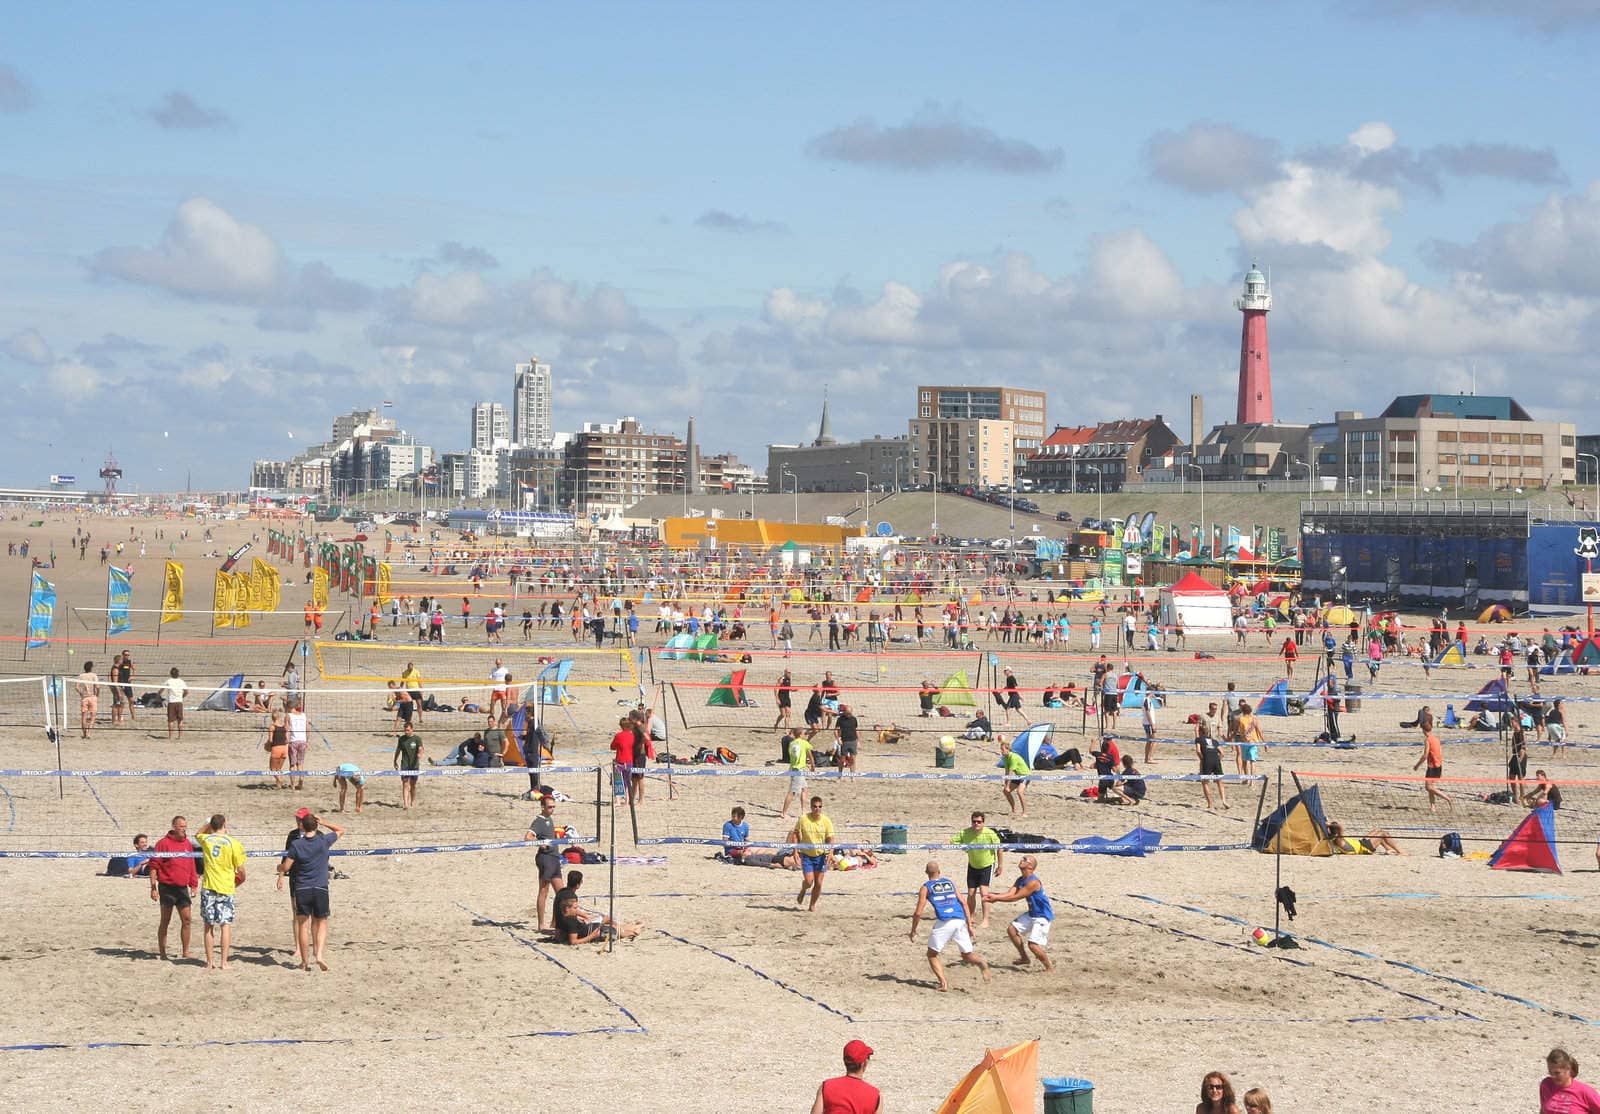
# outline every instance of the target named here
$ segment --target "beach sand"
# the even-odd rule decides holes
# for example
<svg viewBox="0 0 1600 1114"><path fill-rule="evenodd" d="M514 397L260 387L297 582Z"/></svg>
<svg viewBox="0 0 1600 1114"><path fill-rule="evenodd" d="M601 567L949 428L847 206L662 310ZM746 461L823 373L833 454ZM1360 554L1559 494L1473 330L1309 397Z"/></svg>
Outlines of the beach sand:
<svg viewBox="0 0 1600 1114"><path fill-rule="evenodd" d="M600 1103L615 1110L804 1109L852 1037L877 1050L868 1074L891 1110L932 1109L989 1047L1041 1037L1040 1074L1092 1079L1098 1112L1188 1110L1208 1069L1269 1090L1279 1109L1369 1110L1402 1106L1485 1112L1532 1108L1545 1052L1558 1044L1591 1061L1600 1009L1592 846L1563 845L1564 876L1489 871L1484 862L1435 858L1433 821L1411 803L1393 814L1416 829L1406 857L1284 858L1282 880L1300 895L1294 930L1320 942L1281 954L1250 943L1250 926L1273 924L1274 858L1245 850L1157 853L1144 858L1043 854L1038 872L1055 902L1051 974L1013 969L1003 926L1018 907L1001 905L976 943L995 968L991 986L946 954L952 992L938 995L908 920L928 852L885 857L878 868L830 874L817 912L797 911L798 874L717 863L707 845L633 846L627 810L617 813L616 913L648 928L613 951L552 945L535 932L533 853L511 850L336 859L328 974L294 970L287 896L273 890L274 858L251 858L226 973L154 958L157 909L144 882L98 876L101 860L0 860L6 899L0 958L0 1084L14 1109L284 1108L329 1102L352 1108L556 1110ZM293 793L256 778L0 777L0 849L123 849L138 830L157 838L177 811L196 829L216 810L251 851L278 848L302 804L330 816L336 797L326 776ZM884 823L907 824L911 842L947 840L981 807L993 823L1065 839L1146 825L1179 846L1246 843L1262 790L1236 786L1230 812L1208 813L1195 785L1152 783L1152 800L1139 810L1092 805L1070 783L1035 782L1027 821L1010 820L996 782L856 779L819 774L810 780L844 839L876 840ZM424 778L416 811L401 811L394 779L372 777L364 814L339 816L350 849L519 839L533 814L521 772ZM193 712L179 742L147 711L134 725L62 732L65 769L261 769L259 716ZM921 731L900 745L863 744L865 772L929 773L940 723L917 719L914 693L874 691L977 666L977 653L879 665L798 653L789 663L802 685L832 667L864 726L894 718ZM17 616L4 668L13 677L105 659L101 619L69 609L104 606L104 569L66 554L75 520L53 515L44 529L5 521L4 540L56 541L63 608L56 645L20 660L27 561L11 558L0 607ZM162 630L162 646L133 644L141 692L179 663L200 697L235 669L275 680L302 623L292 614L214 637L196 616ZM675 777L677 800L654 775L637 819L642 837L715 836L734 803L748 808L754 839L782 840L783 778ZM706 687L678 689L690 728L669 703L675 752L724 744L755 770L778 755L770 687L784 663L762 655L748 667L755 709L705 708ZM1408 744L1344 751L1274 747L1261 767L1408 776L1417 755L1409 701L1369 701L1344 723L1362 741ZM392 738L379 694L342 695L312 679L313 769L352 760L371 772L389 767ZM613 657L581 661L574 675L602 678L552 719L560 764L595 765L633 692ZM34 689L0 695L0 768L54 769ZM1129 656L1170 689L1227 676L1249 691L1277 674L1272 661L1195 665L1190 654ZM265 527L240 521L214 526L215 543L179 542L191 606L209 606L213 558ZM595 835L595 776L548 775L566 795L557 820ZM1455 701L1494 675L1479 669L1403 675L1406 690ZM1451 776L1497 778L1504 765L1499 743L1448 745ZM421 734L435 756L479 725L476 716L427 715ZM135 607L157 607L165 542L151 543L136 569ZM657 658L640 679L716 682L729 668ZM1529 762L1567 779L1592 778L1593 752L1578 746L1554 763L1541 744ZM183 527L177 520L85 518L95 537ZM990 745L960 744L956 773L991 773L999 753ZM1321 728L1317 716L1264 721L1272 740L1305 740ZM993 647L1029 688L1048 678L1039 657ZM584 866L586 904L605 909L612 868ZM1191 773L1188 747L1168 746L1146 773ZM1511 829L1521 810L1465 809L1473 825ZM296 611L307 595L298 570L285 573L284 608ZM1163 734L1178 735L1195 699L1162 710ZM1564 676L1549 686L1563 695L1592 695L1592 679ZM382 652L351 650L346 663L384 675ZM1062 715L1056 744L1078 745L1077 721ZM1362 804L1362 817L1402 799L1388 789ZM1585 796L1573 790L1571 824L1587 832ZM610 787L603 787L600 829L610 851ZM1585 707L1568 716L1575 742L1586 742ZM932 854L959 882L964 856ZM153 616L141 616L129 639L154 638ZM1356 797L1329 789L1330 813ZM1134 721L1118 732L1137 755Z"/></svg>

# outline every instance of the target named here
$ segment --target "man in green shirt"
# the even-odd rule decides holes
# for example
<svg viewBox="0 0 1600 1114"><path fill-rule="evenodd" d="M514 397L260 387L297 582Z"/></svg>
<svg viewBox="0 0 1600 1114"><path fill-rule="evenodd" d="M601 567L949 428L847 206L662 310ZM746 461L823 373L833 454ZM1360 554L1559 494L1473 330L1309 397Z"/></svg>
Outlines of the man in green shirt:
<svg viewBox="0 0 1600 1114"><path fill-rule="evenodd" d="M401 772L401 808L408 809L416 805L417 784L419 780L419 774L404 771L419 771L424 750L422 741L408 729L398 736L393 757L393 767Z"/></svg>
<svg viewBox="0 0 1600 1114"><path fill-rule="evenodd" d="M976 927L987 927L989 916L988 904L985 900L993 875L1003 868L1003 852L999 835L992 829L987 828L985 813L975 811L971 817L971 826L957 834L955 842L969 846L967 876L967 903L972 916L982 916Z"/></svg>
<svg viewBox="0 0 1600 1114"><path fill-rule="evenodd" d="M1019 812L1022 817L1027 817L1025 793L1027 776L1031 771L1029 764L1021 755L1013 751L1010 742L1001 737L1001 744L1003 775L1003 792L1013 815Z"/></svg>
<svg viewBox="0 0 1600 1114"><path fill-rule="evenodd" d="M805 799L807 770L815 770L815 762L812 744L809 738L797 735L790 740L788 749L789 763L788 789L780 810L780 819L788 818L790 805L793 801L798 808Z"/></svg>

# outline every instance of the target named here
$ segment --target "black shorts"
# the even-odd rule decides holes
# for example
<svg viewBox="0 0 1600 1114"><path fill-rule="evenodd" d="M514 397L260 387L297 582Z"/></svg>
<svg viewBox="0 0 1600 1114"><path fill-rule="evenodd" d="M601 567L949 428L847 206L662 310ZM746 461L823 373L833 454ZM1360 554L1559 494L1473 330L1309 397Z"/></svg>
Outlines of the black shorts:
<svg viewBox="0 0 1600 1114"><path fill-rule="evenodd" d="M561 870L563 863L562 857L553 851L541 849L536 855L536 863L540 882L560 881L561 876Z"/></svg>
<svg viewBox="0 0 1600 1114"><path fill-rule="evenodd" d="M404 724L410 725L414 712L414 703L407 702L399 705L397 709L398 715Z"/></svg>
<svg viewBox="0 0 1600 1114"><path fill-rule="evenodd" d="M1425 773L1425 780L1434 780L1442 777L1442 766L1427 766Z"/></svg>
<svg viewBox="0 0 1600 1114"><path fill-rule="evenodd" d="M1201 755L1199 772L1203 775L1223 775L1222 761L1220 752L1206 752Z"/></svg>
<svg viewBox="0 0 1600 1114"><path fill-rule="evenodd" d="M160 904L164 907L171 907L181 909L189 908L193 904L189 887L182 885L158 883L158 889Z"/></svg>
<svg viewBox="0 0 1600 1114"><path fill-rule="evenodd" d="M1102 710L1108 714L1115 714L1119 709L1119 696L1115 694L1102 694Z"/></svg>
<svg viewBox="0 0 1600 1114"><path fill-rule="evenodd" d="M993 866L977 868L968 865L966 873L966 885L969 890L989 886L991 882L993 873Z"/></svg>
<svg viewBox="0 0 1600 1114"><path fill-rule="evenodd" d="M295 890L292 895L295 915L317 918L327 918L330 914L329 892L323 888L312 890Z"/></svg>

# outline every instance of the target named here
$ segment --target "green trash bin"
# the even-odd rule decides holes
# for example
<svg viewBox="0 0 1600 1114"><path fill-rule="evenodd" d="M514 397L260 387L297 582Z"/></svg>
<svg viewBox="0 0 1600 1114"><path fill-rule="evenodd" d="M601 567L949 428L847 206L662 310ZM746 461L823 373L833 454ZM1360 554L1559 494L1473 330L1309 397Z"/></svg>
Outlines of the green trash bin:
<svg viewBox="0 0 1600 1114"><path fill-rule="evenodd" d="M955 765L955 751L956 741L952 736L944 736L936 746L934 753L936 769L953 769Z"/></svg>
<svg viewBox="0 0 1600 1114"><path fill-rule="evenodd" d="M906 845L908 841L907 825L902 824L883 824L881 831L881 842L884 846L884 853L902 855L906 854Z"/></svg>
<svg viewBox="0 0 1600 1114"><path fill-rule="evenodd" d="M1093 1083L1085 1079L1068 1077L1056 1077L1043 1079L1045 1114L1092 1114L1092 1103Z"/></svg>

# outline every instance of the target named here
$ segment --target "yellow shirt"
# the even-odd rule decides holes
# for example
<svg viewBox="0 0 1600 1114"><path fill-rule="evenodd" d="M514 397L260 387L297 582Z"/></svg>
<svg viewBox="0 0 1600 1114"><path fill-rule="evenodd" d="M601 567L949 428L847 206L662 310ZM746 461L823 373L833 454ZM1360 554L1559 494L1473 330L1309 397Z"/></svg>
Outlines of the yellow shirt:
<svg viewBox="0 0 1600 1114"><path fill-rule="evenodd" d="M237 839L225 833L202 833L197 836L204 854L204 865L201 888L220 894L230 895L236 892L235 872L245 866L246 858L243 846Z"/></svg>
<svg viewBox="0 0 1600 1114"><path fill-rule="evenodd" d="M421 680L420 671L413 667L403 671L400 678L407 688L417 688Z"/></svg>
<svg viewBox="0 0 1600 1114"><path fill-rule="evenodd" d="M807 740L798 737L791 740L789 746L789 763L791 770L800 771L807 769L807 759L813 748L811 743Z"/></svg>
<svg viewBox="0 0 1600 1114"><path fill-rule="evenodd" d="M808 812L798 820L796 827L799 843L821 846L834 837L834 827L830 819L825 814L814 821ZM801 854L814 855L824 853L815 849L803 848Z"/></svg>

